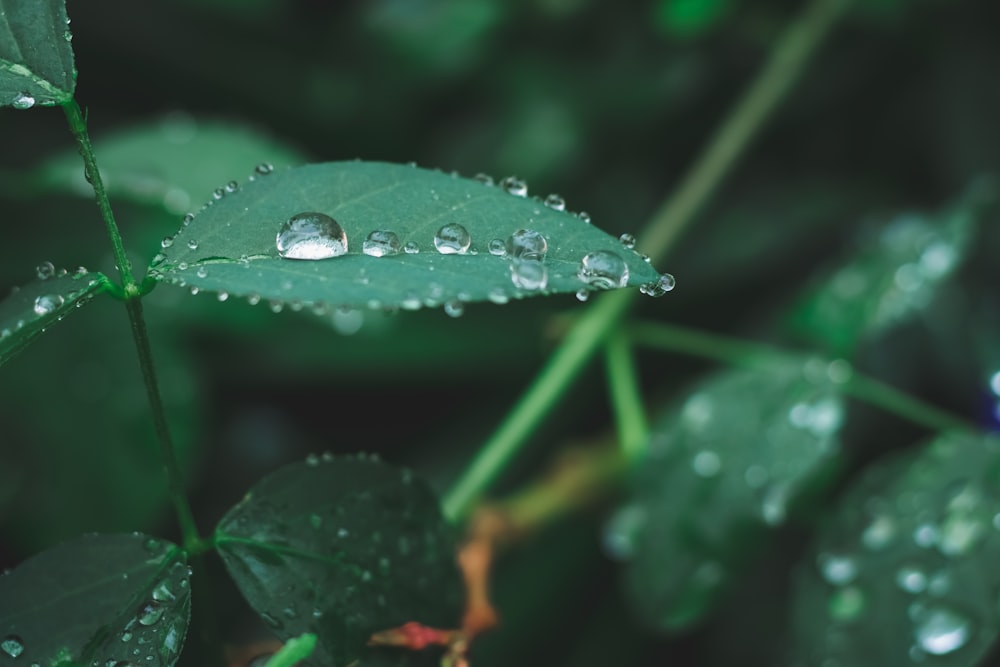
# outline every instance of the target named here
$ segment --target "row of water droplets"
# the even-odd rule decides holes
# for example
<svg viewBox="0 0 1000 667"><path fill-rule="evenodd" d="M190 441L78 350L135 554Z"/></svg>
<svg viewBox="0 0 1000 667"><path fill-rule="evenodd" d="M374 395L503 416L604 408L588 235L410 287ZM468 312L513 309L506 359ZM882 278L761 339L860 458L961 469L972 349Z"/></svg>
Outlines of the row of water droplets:
<svg viewBox="0 0 1000 667"><path fill-rule="evenodd" d="M66 297L56 292L42 294L36 297L32 305L32 310L35 316L42 317L53 314L66 303ZM56 278L62 278L71 274L65 269L56 269L52 262L46 261L36 266L36 276L38 280L45 281ZM0 329L0 340L9 336L22 329L28 324L29 320L22 318L16 321L13 326ZM74 279L79 279L88 274L87 268L80 266L72 274ZM82 307L88 299L81 299L74 302L77 308ZM9 296L14 296L21 290L16 285ZM92 286L96 278L86 286ZM58 320L63 319L64 315L59 315Z"/></svg>

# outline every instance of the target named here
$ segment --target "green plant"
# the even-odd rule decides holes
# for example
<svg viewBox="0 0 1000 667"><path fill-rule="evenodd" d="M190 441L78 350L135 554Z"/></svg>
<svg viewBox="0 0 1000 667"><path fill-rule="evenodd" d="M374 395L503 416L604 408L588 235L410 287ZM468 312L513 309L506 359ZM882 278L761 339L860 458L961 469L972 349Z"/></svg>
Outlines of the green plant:
<svg viewBox="0 0 1000 667"><path fill-rule="evenodd" d="M987 303L996 232L981 222L993 213L995 185L979 179L939 214L896 216L858 235L848 256L805 290L785 297L762 334L785 345L760 344L667 323L635 295L664 296L674 279L651 268L665 260L848 8L846 0L815 0L782 32L760 73L639 237L607 235L559 197L530 198L521 179L467 178L408 165L355 161L288 166L304 160L298 151L250 132L173 115L160 126L125 132L94 147L75 97L76 73L64 2L19 0L0 9L0 102L18 109L58 105L64 112L84 163L85 183L74 155L6 175L6 197L34 204L42 193L84 189L95 198L111 242L116 276L39 264L36 277L0 302L0 365L30 370L11 381L27 398L10 395L3 453L7 471L31 470L35 430L48 432L60 472L33 496L22 471L0 498L11 546L39 551L0 579L0 665L172 665L180 659L219 663L240 632L227 619L247 616L219 573L219 559L266 631L286 642L268 664L365 665L435 663L476 665L505 660L487 632L496 620L486 589L496 551L537 532L520 571L498 571L497 606L511 637L534 635L566 664L642 663L641 644L657 633L678 634L716 620L728 634L760 599L791 585L790 599L749 622L751 633L769 632L789 609L788 642L754 647L753 664L899 664L908 659L969 666L983 661L1000 625L994 560L1000 548L999 444L992 435L1000 392L995 338L956 326L926 334L914 322L956 302ZM214 368L241 383L264 371L281 394L282 369L307 378L298 397L328 437L318 442L287 428L282 447L320 451L268 474L225 512L191 506L202 392L216 380L171 339L196 326L225 335L230 346L255 329L270 326L241 353L274 364L242 376L240 365ZM575 293L587 306L556 322L558 346L508 413L485 412L500 424L490 435L464 418L469 403L431 392L427 378L469 366L489 378L510 361L536 358L519 331L528 309L477 324L379 313L439 308L456 317L480 301L507 304L528 296ZM533 484L507 471L526 462L525 445L565 436L548 430L595 355L602 353L613 435L586 433L591 445ZM636 624L609 602L568 638L532 626L580 596L594 568L581 558L595 526L566 518L618 491L623 497L604 534L606 553L622 561L621 578ZM892 387L908 380L883 359L924 360L921 335L942 335L979 374L994 422L972 423L966 402L924 401ZM391 457L428 473L431 484L368 453L411 433L388 430L411 414L370 389L378 408L356 419L349 395L367 385L401 387L402 407L417 406L466 448L444 452L449 462L434 466L403 450ZM422 55L445 73L503 10L483 2L437 6L455 34ZM739 11L738 2L658 2L654 19L665 32L692 38L708 35ZM700 368L686 368L651 423L645 410L665 387L648 388L648 367L666 351L722 363L722 369L699 379ZM147 224L132 231L147 242L168 211L172 227L150 258L145 277L135 270L110 204L115 195ZM80 415L43 400L51 424L41 424L29 382L51 385L62 379L96 398ZM59 335L63 318L84 305L99 326L12 361L21 350ZM370 329L410 317L418 328L375 335L344 352L340 336L362 318ZM135 379L114 300L125 305L149 405L130 400ZM333 394L314 397L307 380L317 367L353 378ZM83 220L53 225L53 253L89 234ZM242 181L188 155L225 155L224 168L265 159ZM192 305L172 297L179 289L257 308ZM756 240L741 218L736 253L772 245L772 238ZM109 438L88 439L102 413L124 429ZM416 388L399 379L423 362L431 370ZM190 215L194 193L219 183L205 206ZM269 313L288 309L309 317L266 324ZM388 2L375 18L392 26L401 8ZM179 528L154 531L166 504ZM233 459L252 456L243 431ZM225 471L201 474L224 488ZM95 527L103 532L50 544ZM900 448L882 462L873 454Z"/></svg>

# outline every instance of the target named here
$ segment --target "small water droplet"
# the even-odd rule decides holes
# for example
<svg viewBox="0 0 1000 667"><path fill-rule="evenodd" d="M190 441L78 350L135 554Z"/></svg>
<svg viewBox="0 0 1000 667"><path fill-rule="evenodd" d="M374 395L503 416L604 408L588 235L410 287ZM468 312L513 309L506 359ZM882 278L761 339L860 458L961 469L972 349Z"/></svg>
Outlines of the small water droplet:
<svg viewBox="0 0 1000 667"><path fill-rule="evenodd" d="M417 254L420 252L419 245L415 242L411 241L404 244L403 249L406 254Z"/></svg>
<svg viewBox="0 0 1000 667"><path fill-rule="evenodd" d="M139 624L146 626L151 626L158 622L162 616L165 608L156 602L149 602L142 607L137 617Z"/></svg>
<svg viewBox="0 0 1000 667"><path fill-rule="evenodd" d="M187 226L194 220L195 216L193 213L187 213L182 220L182 225Z"/></svg>
<svg viewBox="0 0 1000 667"><path fill-rule="evenodd" d="M7 655L12 658L18 658L24 651L25 647L22 639L18 635L10 634L0 640L0 649Z"/></svg>
<svg viewBox="0 0 1000 667"><path fill-rule="evenodd" d="M161 248L166 249L172 246L174 241L173 237L168 236L161 239Z"/></svg>
<svg viewBox="0 0 1000 667"><path fill-rule="evenodd" d="M582 221L588 224L592 223L591 222L591 217L588 212L581 211L575 215Z"/></svg>
<svg viewBox="0 0 1000 667"><path fill-rule="evenodd" d="M158 554L160 551L163 543L160 539L153 537L149 537L144 540L143 544L143 548L148 552L154 554Z"/></svg>
<svg viewBox="0 0 1000 667"><path fill-rule="evenodd" d="M817 558L817 564L825 580L829 583L835 586L841 586L850 583L856 577L858 570L857 563L849 556L836 554L822 553Z"/></svg>
<svg viewBox="0 0 1000 667"><path fill-rule="evenodd" d="M528 190L526 183L524 181L513 176L508 176L501 180L500 185L504 190L510 194L520 197L526 197Z"/></svg>
<svg viewBox="0 0 1000 667"><path fill-rule="evenodd" d="M675 279L673 275L668 273L663 273L657 281L645 284L640 287L640 292L648 296L655 297L660 297L673 290L676 285Z"/></svg>
<svg viewBox="0 0 1000 667"><path fill-rule="evenodd" d="M286 618L291 619L295 619L298 615L295 609L289 606L290 607L285 607L282 611L282 613Z"/></svg>
<svg viewBox="0 0 1000 667"><path fill-rule="evenodd" d="M547 252L547 243L545 238L539 232L529 229L518 229L506 240L505 249L508 255L515 259L530 259L543 260Z"/></svg>
<svg viewBox="0 0 1000 667"><path fill-rule="evenodd" d="M507 253L506 245L502 239L496 238L490 241L488 245L489 254L496 256L503 256Z"/></svg>
<svg viewBox="0 0 1000 667"><path fill-rule="evenodd" d="M701 450L693 458L691 464L695 473L701 477L708 478L715 476L721 470L721 460L716 452L709 450Z"/></svg>
<svg viewBox="0 0 1000 667"><path fill-rule="evenodd" d="M61 295L55 294L49 294L47 295L42 295L36 298L34 304L33 309L36 315L42 316L50 314L60 307L64 304L64 299Z"/></svg>
<svg viewBox="0 0 1000 667"><path fill-rule="evenodd" d="M198 241L194 239L189 239L187 242L187 247L191 250L197 250L197 249L199 245Z"/></svg>
<svg viewBox="0 0 1000 667"><path fill-rule="evenodd" d="M577 274L579 279L593 288L600 289L608 289L627 286L629 274L627 266L620 256L610 251L599 250L588 254L582 258Z"/></svg>
<svg viewBox="0 0 1000 667"><path fill-rule="evenodd" d="M192 296L196 295L200 293L200 288L194 285L190 286L189 291Z"/></svg>
<svg viewBox="0 0 1000 667"><path fill-rule="evenodd" d="M127 643L131 641L132 637L133 636L131 632L126 630L122 632L121 636L121 640L123 643Z"/></svg>
<svg viewBox="0 0 1000 667"><path fill-rule="evenodd" d="M449 316L455 318L462 316L465 308L463 303L457 299L447 301L444 305L444 312Z"/></svg>
<svg viewBox="0 0 1000 667"><path fill-rule="evenodd" d="M337 532L337 537L341 538L345 538L349 536L349 531L345 528L340 528Z"/></svg>
<svg viewBox="0 0 1000 667"><path fill-rule="evenodd" d="M897 571L896 578L897 585L903 590L909 593L916 594L923 592L926 588L927 578L925 574L917 565L908 564L903 566Z"/></svg>
<svg viewBox="0 0 1000 667"><path fill-rule="evenodd" d="M590 297L590 290L584 288L580 288L575 294L577 300L581 302L586 302Z"/></svg>
<svg viewBox="0 0 1000 667"><path fill-rule="evenodd" d="M346 234L338 222L331 217L319 212L303 212L293 216L283 223L276 237L276 247L280 256L287 259L318 260L341 256L348 252L348 240Z"/></svg>
<svg viewBox="0 0 1000 667"><path fill-rule="evenodd" d="M197 277L202 278L206 278L208 275L208 271L206 266L200 266L196 271Z"/></svg>
<svg viewBox="0 0 1000 667"><path fill-rule="evenodd" d="M500 305L508 303L509 297L504 289L500 287L495 287L488 292L487 297L491 302Z"/></svg>
<svg viewBox="0 0 1000 667"><path fill-rule="evenodd" d="M254 293L250 293L246 298L247 304L254 306L260 303L262 297L258 294Z"/></svg>
<svg viewBox="0 0 1000 667"><path fill-rule="evenodd" d="M964 615L945 607L934 606L926 608L922 608L916 613L914 635L918 646L927 653L934 655L943 655L956 651L966 644L970 635L970 621Z"/></svg>
<svg viewBox="0 0 1000 667"><path fill-rule="evenodd" d="M566 207L564 199L558 195L554 194L550 194L544 199L544 204L548 207L557 211L564 211Z"/></svg>
<svg viewBox="0 0 1000 667"><path fill-rule="evenodd" d="M913 536L914 543L921 547L926 548L932 547L937 543L939 535L937 528L933 525L928 523L920 524L914 531Z"/></svg>
<svg viewBox="0 0 1000 667"><path fill-rule="evenodd" d="M392 231L384 230L373 230L367 237L363 243L363 253L370 256L377 257L381 257L395 255L401 253L401 244L398 235Z"/></svg>
<svg viewBox="0 0 1000 667"><path fill-rule="evenodd" d="M527 258L525 259L515 259L510 265L511 280L514 286L520 289L531 291L543 290L546 288L548 279L547 270L542 260L537 259Z"/></svg>
<svg viewBox="0 0 1000 667"><path fill-rule="evenodd" d="M456 223L448 223L441 227L436 234L433 240L434 245L440 254L465 254L468 250L471 244L471 237L467 230L461 225Z"/></svg>
<svg viewBox="0 0 1000 667"><path fill-rule="evenodd" d="M19 110L24 110L32 108L35 104L36 100L29 92L21 92L16 94L11 103L12 107Z"/></svg>
<svg viewBox="0 0 1000 667"><path fill-rule="evenodd" d="M225 196L226 192L223 188L219 187L214 190L212 195L214 200L221 200Z"/></svg>
<svg viewBox="0 0 1000 667"><path fill-rule="evenodd" d="M55 275L55 268L52 262L46 261L39 264L36 268L36 274L39 280L47 280Z"/></svg>
<svg viewBox="0 0 1000 667"><path fill-rule="evenodd" d="M619 241L625 248L630 249L634 249L636 244L636 237L633 235L628 233L624 233L619 236Z"/></svg>
<svg viewBox="0 0 1000 667"><path fill-rule="evenodd" d="M176 598L175 594L171 591L167 582L161 582L152 592L152 599L158 602L173 602Z"/></svg>
<svg viewBox="0 0 1000 667"><path fill-rule="evenodd" d="M474 176L474 180L475 180L487 186L494 186L495 184L494 179L490 175L483 173L478 173Z"/></svg>
<svg viewBox="0 0 1000 667"><path fill-rule="evenodd" d="M234 193L239 187L238 182L234 180L227 183L224 187L224 191L228 194Z"/></svg>
<svg viewBox="0 0 1000 667"><path fill-rule="evenodd" d="M227 301L229 297L229 293L224 290L220 290L216 295L216 297L219 302L223 302Z"/></svg>
<svg viewBox="0 0 1000 667"><path fill-rule="evenodd" d="M270 163L265 162L257 165L254 170L254 173L262 176L267 175L272 173L274 168Z"/></svg>
<svg viewBox="0 0 1000 667"><path fill-rule="evenodd" d="M614 560L625 561L631 558L635 554L636 542L646 525L647 519L646 509L638 505L627 505L615 512L605 525L602 542L605 553Z"/></svg>
<svg viewBox="0 0 1000 667"><path fill-rule="evenodd" d="M305 460L306 465L310 467L317 467L320 462L320 458L316 454L310 453Z"/></svg>
<svg viewBox="0 0 1000 667"><path fill-rule="evenodd" d="M896 526L891 516L884 514L880 514L872 519L872 520L862 533L862 542L869 550L879 550L884 548L890 544L896 532Z"/></svg>

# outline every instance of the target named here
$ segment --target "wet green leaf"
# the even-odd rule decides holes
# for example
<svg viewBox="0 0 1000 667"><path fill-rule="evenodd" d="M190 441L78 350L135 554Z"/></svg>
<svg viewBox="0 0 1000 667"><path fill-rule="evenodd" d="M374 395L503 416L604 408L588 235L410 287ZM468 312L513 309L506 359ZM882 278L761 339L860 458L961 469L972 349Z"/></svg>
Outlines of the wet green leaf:
<svg viewBox="0 0 1000 667"><path fill-rule="evenodd" d="M577 291L587 286L577 275L583 257L598 250L616 254L628 271L611 282L638 286L658 280L659 276L639 255L610 236L572 214L552 208L539 201L510 194L504 189L434 171L383 163L345 162L310 165L262 176L214 202L186 225L153 264L151 274L162 280L228 294L312 306L401 307L409 309L469 301L503 301L539 294ZM275 245L279 231L290 218L306 211L331 216L346 235L348 253L318 260L282 258ZM491 254L489 247L494 240L501 244L519 229L534 229L548 240L544 262L518 261ZM379 257L362 253L364 241L373 230L391 230L398 240L396 253ZM436 250L435 241L443 227L456 224L466 229L472 243L461 240L452 245L460 251L445 255ZM545 271L545 286L531 286L540 277L539 269ZM406 244L416 244L419 253L404 252ZM327 226L324 237L333 230L326 218L320 218Z"/></svg>
<svg viewBox="0 0 1000 667"><path fill-rule="evenodd" d="M408 471L396 470L372 459L336 458L327 455L284 467L261 481L219 523L216 533L217 548L236 583L249 602L282 639L308 632L318 635L318 644L310 663L338 667L365 655L365 642L375 632L415 621L438 627L457 627L461 615L462 585L455 564L455 545L433 494Z"/></svg>
<svg viewBox="0 0 1000 667"><path fill-rule="evenodd" d="M906 452L874 465L843 495L833 520L824 528L798 574L791 617L794 624L794 652L801 665L849 664L860 667L926 662L951 667L978 665L1000 631L1000 609L996 603L1000 584L1000 491L1000 442L995 438L956 433L939 436L916 452Z"/></svg>
<svg viewBox="0 0 1000 667"><path fill-rule="evenodd" d="M189 570L182 550L170 543L139 533L84 536L38 554L0 578L0 666L9 667L16 665L54 665L68 661L84 665L129 664L169 667L175 664L183 645L190 614Z"/></svg>
<svg viewBox="0 0 1000 667"><path fill-rule="evenodd" d="M752 557L753 551L771 527L782 523L802 493L815 490L838 461L839 432L844 416L844 402L828 365L818 359L774 358L759 370L727 370L695 386L682 406L672 408L653 430L648 458L638 468L630 502L613 517L606 536L606 546L612 554L626 560L626 589L641 618L651 627L675 631L691 625L705 617Z"/></svg>
<svg viewBox="0 0 1000 667"><path fill-rule="evenodd" d="M49 262L39 266L39 279L17 288L0 303L0 366L6 363L51 326L108 288L108 280L103 274L81 270L68 275L65 270L57 271Z"/></svg>
<svg viewBox="0 0 1000 667"><path fill-rule="evenodd" d="M100 137L93 144L98 157L103 181L110 195L146 204L160 205L175 215L184 214L211 196L213 189L224 186L228 181L250 172L256 164L267 162L279 168L304 162L305 158L300 152L255 130L237 124L200 120L183 113L172 113L160 119ZM84 177L83 163L76 151L68 151L44 162L35 169L32 179L44 189L75 193L88 198L93 198L93 189Z"/></svg>
<svg viewBox="0 0 1000 667"><path fill-rule="evenodd" d="M24 109L37 105L50 106L71 100L75 89L76 76L69 26L64 0L6 0L0 12L0 105Z"/></svg>

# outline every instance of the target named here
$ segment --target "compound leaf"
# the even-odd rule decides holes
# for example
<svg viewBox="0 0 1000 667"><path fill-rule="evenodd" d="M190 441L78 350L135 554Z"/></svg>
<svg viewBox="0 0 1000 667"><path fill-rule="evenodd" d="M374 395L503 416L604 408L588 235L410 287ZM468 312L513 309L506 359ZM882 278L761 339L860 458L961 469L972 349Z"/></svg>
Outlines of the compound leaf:
<svg viewBox="0 0 1000 667"><path fill-rule="evenodd" d="M408 471L399 471L374 460L359 458L337 458L327 455L284 467L261 481L221 520L216 531L216 546L235 582L252 606L283 640L309 632L318 636L318 644L309 662L336 667L346 665L361 657L368 664L365 642L374 633L414 621L437 627L456 627L461 616L462 583L455 565L455 545L433 494Z"/></svg>
<svg viewBox="0 0 1000 667"><path fill-rule="evenodd" d="M792 611L796 665L848 664L860 667L926 662L949 667L970 666L980 663L1000 632L1000 612L995 594L1000 586L1000 531L997 526L1000 515L1000 439L957 432L938 436L917 452L908 451L872 466L842 497L835 517L822 531L798 574Z"/></svg>
<svg viewBox="0 0 1000 667"><path fill-rule="evenodd" d="M623 271L610 278L610 286L643 285L657 282L661 277L633 250L573 214L509 192L518 190L518 184L497 187L439 172L399 165L360 161L307 165L260 176L213 202L197 215L155 259L149 274L161 280L216 292L308 306L401 307L410 309L456 302L491 300L500 303L530 295L577 291L594 286L578 278L582 257L597 250L616 255L610 262ZM346 235L347 253L318 260L283 258L275 242L282 225L298 214L316 212L333 218ZM547 251L542 262L490 254L516 231L532 229L545 238ZM458 223L472 239L451 244L459 251L444 255L436 250L435 239L442 227ZM374 257L362 251L366 239L373 230L395 233L388 255ZM330 241L328 222L322 240Z"/></svg>
<svg viewBox="0 0 1000 667"><path fill-rule="evenodd" d="M0 105L26 109L36 105L57 105L71 100L75 89L76 74L67 14L64 0L5 0L0 7Z"/></svg>
<svg viewBox="0 0 1000 667"><path fill-rule="evenodd" d="M175 665L185 638L190 614L189 570L183 552L173 544L139 533L127 534L91 534L63 544L32 557L0 578L0 666L78 664L134 664L168 667Z"/></svg>
<svg viewBox="0 0 1000 667"><path fill-rule="evenodd" d="M630 502L613 517L606 536L609 552L627 561L625 573L627 592L640 617L651 627L672 631L691 626L707 614L744 568L770 527L782 524L798 498L821 485L838 459L840 429L844 415L844 400L824 361L776 357L755 370L732 369L711 377L692 390L683 405L671 409L653 431L648 457L638 469Z"/></svg>

